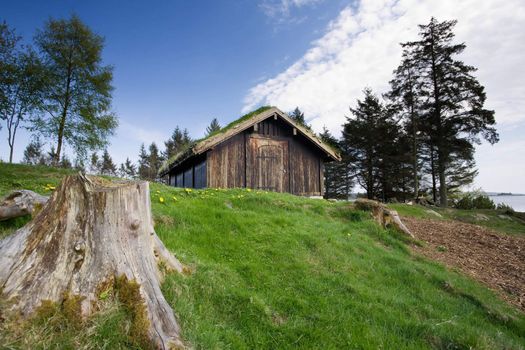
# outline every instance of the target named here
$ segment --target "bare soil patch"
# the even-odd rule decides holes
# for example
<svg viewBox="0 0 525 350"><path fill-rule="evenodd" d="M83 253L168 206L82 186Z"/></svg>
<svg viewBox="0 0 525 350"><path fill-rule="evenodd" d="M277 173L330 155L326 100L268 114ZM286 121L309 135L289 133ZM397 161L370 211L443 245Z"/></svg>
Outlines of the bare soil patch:
<svg viewBox="0 0 525 350"><path fill-rule="evenodd" d="M403 221L417 239L425 242L424 246L413 246L413 250L425 256L456 268L487 285L505 299L525 312L525 237L508 235L479 226L455 221L449 221L425 219L419 219L411 217L404 217Z"/></svg>

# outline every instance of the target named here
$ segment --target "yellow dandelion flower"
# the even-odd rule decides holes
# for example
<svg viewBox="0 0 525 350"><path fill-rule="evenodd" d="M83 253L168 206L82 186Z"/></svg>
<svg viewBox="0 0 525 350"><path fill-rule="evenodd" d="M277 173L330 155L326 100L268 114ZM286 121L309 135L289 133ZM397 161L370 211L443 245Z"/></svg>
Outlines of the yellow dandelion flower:
<svg viewBox="0 0 525 350"><path fill-rule="evenodd" d="M163 197L159 197L159 201L160 203L164 203L165 201Z"/></svg>

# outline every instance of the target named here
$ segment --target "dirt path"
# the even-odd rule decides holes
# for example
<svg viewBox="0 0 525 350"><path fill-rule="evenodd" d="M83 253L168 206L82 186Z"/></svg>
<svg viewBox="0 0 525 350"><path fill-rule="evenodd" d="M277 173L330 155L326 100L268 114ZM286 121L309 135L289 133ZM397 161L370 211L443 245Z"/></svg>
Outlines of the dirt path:
<svg viewBox="0 0 525 350"><path fill-rule="evenodd" d="M504 299L525 311L525 237L502 234L480 226L453 221L445 221L404 217L403 221L411 231L418 239L427 243L423 246L413 246L414 250L430 258L442 262L451 267L455 267L485 284L500 294Z"/></svg>

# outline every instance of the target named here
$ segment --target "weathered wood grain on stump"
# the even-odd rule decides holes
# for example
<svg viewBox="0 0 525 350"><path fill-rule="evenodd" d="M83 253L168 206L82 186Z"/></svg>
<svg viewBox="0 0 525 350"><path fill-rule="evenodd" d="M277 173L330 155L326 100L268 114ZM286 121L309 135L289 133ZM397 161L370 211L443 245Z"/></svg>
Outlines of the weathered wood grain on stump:
<svg viewBox="0 0 525 350"><path fill-rule="evenodd" d="M111 282L117 277L126 276L128 280L135 280L140 286L140 293L144 303L149 323L148 334L155 347L162 349L179 348L183 347L179 334L179 327L174 314L161 292L160 286L163 276L158 264L162 261L166 268L182 273L183 267L179 261L169 253L154 231L151 215L149 184L145 182L126 182L114 183L94 177L88 177L81 174L66 177L39 213L25 226L12 235L0 241L0 288L4 297L12 299L14 307L27 316L34 312L44 299L60 303L66 294L82 297L81 307L82 315L86 316L92 313L100 291L100 286Z"/></svg>

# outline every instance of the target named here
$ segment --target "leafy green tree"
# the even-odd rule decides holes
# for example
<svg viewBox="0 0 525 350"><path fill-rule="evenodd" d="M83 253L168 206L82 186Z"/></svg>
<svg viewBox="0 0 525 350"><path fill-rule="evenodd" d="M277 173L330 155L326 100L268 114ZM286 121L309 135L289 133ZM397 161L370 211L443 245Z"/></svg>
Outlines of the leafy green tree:
<svg viewBox="0 0 525 350"><path fill-rule="evenodd" d="M37 32L35 42L40 51L45 74L45 88L41 94L41 107L47 112L35 119L35 130L48 137L55 138L57 147L53 164L58 164L65 143L70 145L78 154L83 155L89 150L99 149L106 146L110 135L114 133L118 123L116 118L111 111L112 87L112 67L102 65L103 38L93 32L75 15L68 19L50 20L46 23L43 29Z"/></svg>
<svg viewBox="0 0 525 350"><path fill-rule="evenodd" d="M107 149L105 149L103 153L101 161L100 172L102 175L106 175L115 176L117 173L117 169Z"/></svg>
<svg viewBox="0 0 525 350"><path fill-rule="evenodd" d="M217 119L218 118L213 118L210 124L206 129L206 136L208 136L220 130L221 128L221 127Z"/></svg>
<svg viewBox="0 0 525 350"><path fill-rule="evenodd" d="M494 111L485 109L484 105L486 98L484 88L473 75L476 69L455 58L465 50L466 45L453 43L454 37L453 29L458 21L449 21L439 22L433 17L427 25L420 25L420 41L402 43L403 48L410 53L412 64L417 67L418 75L418 88L421 99L422 122L428 126L428 141L431 145L433 156L434 165L439 181L439 198L441 206L447 206L447 170L450 166L453 159L453 145L458 144L457 140L463 140L469 143L480 143L482 138L493 144L497 142L499 137L494 127L495 123Z"/></svg>
<svg viewBox="0 0 525 350"><path fill-rule="evenodd" d="M5 23L0 23L0 119L5 121L7 129L9 150L9 162L12 163L15 140L19 127L24 127L28 117L38 110L38 93L42 89L43 85L40 62L36 54L28 47L20 45L21 38Z"/></svg>

